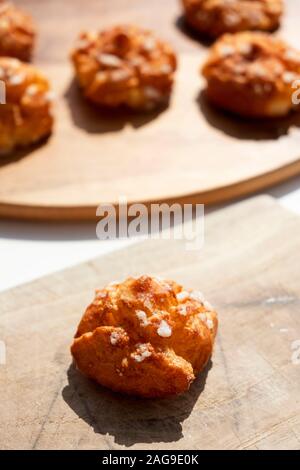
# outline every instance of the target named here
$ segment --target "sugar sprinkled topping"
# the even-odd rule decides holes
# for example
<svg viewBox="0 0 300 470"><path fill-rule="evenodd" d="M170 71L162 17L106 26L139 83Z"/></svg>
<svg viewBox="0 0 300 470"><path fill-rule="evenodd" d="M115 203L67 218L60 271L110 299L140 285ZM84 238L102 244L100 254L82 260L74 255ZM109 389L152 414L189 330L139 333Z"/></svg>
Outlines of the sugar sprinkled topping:
<svg viewBox="0 0 300 470"><path fill-rule="evenodd" d="M9 83L12 85L19 85L24 82L25 76L25 75L20 73L20 74L11 75L9 79Z"/></svg>
<svg viewBox="0 0 300 470"><path fill-rule="evenodd" d="M268 71L262 65L258 64L253 64L251 68L250 69L255 76L258 77L266 77L268 75Z"/></svg>
<svg viewBox="0 0 300 470"><path fill-rule="evenodd" d="M204 301L203 304L205 308L209 311L213 311L213 307L208 301Z"/></svg>
<svg viewBox="0 0 300 470"><path fill-rule="evenodd" d="M133 58L129 59L130 64L132 64L132 65L137 67L138 66L142 64L143 63L143 59L139 56L135 56L137 57L131 57Z"/></svg>
<svg viewBox="0 0 300 470"><path fill-rule="evenodd" d="M169 324L164 320L163 319L160 323L159 327L157 330L158 335L162 337L170 337L172 334L172 330Z"/></svg>
<svg viewBox="0 0 300 470"><path fill-rule="evenodd" d="M102 289L96 289L95 291L96 299L98 300L103 299L107 297L107 292Z"/></svg>
<svg viewBox="0 0 300 470"><path fill-rule="evenodd" d="M177 292L176 297L178 301L182 301L187 300L190 296L190 294L186 291L182 291L178 293Z"/></svg>
<svg viewBox="0 0 300 470"><path fill-rule="evenodd" d="M3 30L8 30L9 26L9 22L5 19L1 19L0 22L0 29Z"/></svg>
<svg viewBox="0 0 300 470"><path fill-rule="evenodd" d="M199 291L192 291L190 294L190 298L194 300L198 301L202 303L206 302L205 301L203 294Z"/></svg>
<svg viewBox="0 0 300 470"><path fill-rule="evenodd" d="M246 68L245 69L245 64L241 63L239 64L235 64L233 72L237 74L242 74L244 73Z"/></svg>
<svg viewBox="0 0 300 470"><path fill-rule="evenodd" d="M297 79L297 75L296 74L292 72L287 71L285 72L284 72L282 77L285 84L290 84Z"/></svg>
<svg viewBox="0 0 300 470"><path fill-rule="evenodd" d="M114 70L111 75L112 81L117 82L123 81L128 79L131 77L131 73L127 70L123 69L118 69L120 70Z"/></svg>
<svg viewBox="0 0 300 470"><path fill-rule="evenodd" d="M275 75L281 75L283 72L283 66L282 64L278 62L278 63L275 62L273 66L273 71Z"/></svg>
<svg viewBox="0 0 300 470"><path fill-rule="evenodd" d="M206 322L207 318L206 314L202 312L203 313L199 313L199 315L198 315L201 320L205 322Z"/></svg>
<svg viewBox="0 0 300 470"><path fill-rule="evenodd" d="M38 86L34 84L29 85L26 89L26 94L30 96L31 96L35 95L38 91Z"/></svg>
<svg viewBox="0 0 300 470"><path fill-rule="evenodd" d="M46 92L45 97L47 101L52 102L56 97L56 95L54 91L50 90Z"/></svg>
<svg viewBox="0 0 300 470"><path fill-rule="evenodd" d="M204 322L208 328L212 330L214 327L214 323L212 319L207 317L207 314L203 312L201 313L199 313L198 316L200 319L200 320Z"/></svg>
<svg viewBox="0 0 300 470"><path fill-rule="evenodd" d="M155 49L156 45L156 40L152 37L147 37L143 44L143 48L147 51L149 51L149 52Z"/></svg>
<svg viewBox="0 0 300 470"><path fill-rule="evenodd" d="M160 67L160 72L164 74L168 74L172 72L172 69L170 64L162 64Z"/></svg>
<svg viewBox="0 0 300 470"><path fill-rule="evenodd" d="M120 338L120 334L117 332L112 332L110 336L110 341L112 345L116 345Z"/></svg>
<svg viewBox="0 0 300 470"><path fill-rule="evenodd" d="M178 307L178 311L180 315L185 316L187 315L187 306L186 304L182 304L184 305L181 305Z"/></svg>
<svg viewBox="0 0 300 470"><path fill-rule="evenodd" d="M10 67L17 68L21 65L21 61L20 60L15 58L11 58L10 61Z"/></svg>
<svg viewBox="0 0 300 470"><path fill-rule="evenodd" d="M151 299L145 298L143 301L144 306L148 309L151 310L152 308L152 302L149 300Z"/></svg>
<svg viewBox="0 0 300 470"><path fill-rule="evenodd" d="M230 26L234 26L238 24L239 22L239 17L236 13L232 12L227 14L224 19L226 25L230 27Z"/></svg>
<svg viewBox="0 0 300 470"><path fill-rule="evenodd" d="M239 52L244 55L247 55L251 53L252 49L252 45L249 43L241 43L238 47Z"/></svg>
<svg viewBox="0 0 300 470"><path fill-rule="evenodd" d="M106 81L107 79L107 75L108 71L107 70L103 71L104 70L97 72L95 77L97 81L97 82L102 83Z"/></svg>
<svg viewBox="0 0 300 470"><path fill-rule="evenodd" d="M254 11L250 11L248 15L248 19L252 26L256 26L257 24L261 22L262 18L262 12L253 10Z"/></svg>
<svg viewBox="0 0 300 470"><path fill-rule="evenodd" d="M152 354L147 344L138 344L137 346L137 350L136 352L131 354L131 358L132 356L136 362L141 362L152 355Z"/></svg>
<svg viewBox="0 0 300 470"><path fill-rule="evenodd" d="M219 47L219 52L222 57L226 57L232 55L234 52L234 47L228 44L224 44L220 46Z"/></svg>
<svg viewBox="0 0 300 470"><path fill-rule="evenodd" d="M147 98L152 99L160 99L161 97L161 93L155 88L151 86L148 86L144 87L144 93Z"/></svg>
<svg viewBox="0 0 300 470"><path fill-rule="evenodd" d="M145 312L141 310L137 310L136 313L136 315L140 322L142 326L148 326L149 324L149 322L147 316Z"/></svg>
<svg viewBox="0 0 300 470"><path fill-rule="evenodd" d="M294 61L299 63L300 61L300 53L292 49L288 49L285 53L285 58L288 60Z"/></svg>
<svg viewBox="0 0 300 470"><path fill-rule="evenodd" d="M113 281L108 284L108 287L113 287L121 283L121 281L117 280Z"/></svg>
<svg viewBox="0 0 300 470"><path fill-rule="evenodd" d="M122 61L118 56L111 54L104 53L100 53L97 57L98 60L102 65L110 67L119 67L122 65Z"/></svg>

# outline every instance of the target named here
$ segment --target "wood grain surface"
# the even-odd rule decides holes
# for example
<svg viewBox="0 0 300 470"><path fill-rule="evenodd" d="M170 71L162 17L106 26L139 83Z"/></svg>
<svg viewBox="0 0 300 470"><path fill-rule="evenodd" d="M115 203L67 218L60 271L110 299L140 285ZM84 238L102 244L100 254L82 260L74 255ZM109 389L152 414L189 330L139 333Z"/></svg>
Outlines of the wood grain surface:
<svg viewBox="0 0 300 470"><path fill-rule="evenodd" d="M0 365L0 448L73 449L261 449L300 449L300 365L292 362L292 345L300 338L299 217L287 212L267 197L259 197L206 216L205 247L199 251L186 251L185 241L149 240L123 250L0 294L0 340L6 344L7 365ZM201 289L219 312L220 327L212 360L204 373L199 376L188 393L170 400L144 400L124 397L98 386L80 375L71 364L69 348L75 329L85 307L93 297L95 288L113 280L144 273L161 275L182 282L185 286Z"/></svg>
<svg viewBox="0 0 300 470"><path fill-rule="evenodd" d="M167 201L216 203L258 190L288 178L300 171L299 149L300 145L300 115L295 114L286 119L264 122L242 120L215 110L206 102L203 92L204 85L199 76L199 68L207 54L207 45L188 33L182 20L180 2L176 0L152 0L151 5L145 0L70 0L58 1L20 0L18 3L32 12L39 27L38 43L34 60L50 78L58 97L55 109L56 121L54 134L48 141L32 149L17 153L13 159L0 159L0 216L43 219L94 219L97 205L108 202L117 204L119 196L126 196L129 202ZM73 78L73 72L67 56L79 31L86 28L97 29L121 22L133 22L152 29L172 44L179 54L179 65L173 97L169 107L158 113L144 115L103 113L87 104L82 97ZM295 45L299 44L298 23L300 8L297 2L289 0L280 34Z"/></svg>

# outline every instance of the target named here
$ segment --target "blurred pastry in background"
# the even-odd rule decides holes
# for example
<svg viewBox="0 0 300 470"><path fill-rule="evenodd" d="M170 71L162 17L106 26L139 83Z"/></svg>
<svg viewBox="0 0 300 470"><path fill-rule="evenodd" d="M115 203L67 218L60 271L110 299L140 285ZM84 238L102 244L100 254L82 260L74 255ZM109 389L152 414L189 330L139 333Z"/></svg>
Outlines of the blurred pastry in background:
<svg viewBox="0 0 300 470"><path fill-rule="evenodd" d="M48 81L39 71L36 67L20 61L14 58L10 58L0 57L0 80L4 82L5 96L5 104L0 104L0 154L6 154L12 152L15 148L24 147L37 142L51 133L53 121L51 113L51 102L53 97Z"/></svg>
<svg viewBox="0 0 300 470"><path fill-rule="evenodd" d="M19 58L20 60L27 61L30 59L34 45L36 33L32 18L27 14L11 3L5 0L0 0L0 56L9 56Z"/></svg>
<svg viewBox="0 0 300 470"><path fill-rule="evenodd" d="M234 34L226 34L213 45L208 58L202 69L203 74L207 82L206 95L212 103L221 108L246 117L277 117L286 116L294 107L292 96L295 90L293 86L300 77L300 52L291 47L281 40L265 33L245 32Z"/></svg>
<svg viewBox="0 0 300 470"><path fill-rule="evenodd" d="M117 26L98 33L82 33L72 53L72 58L79 84L82 89L84 96L92 102L105 107L114 108L123 106L137 110L150 110L167 104L171 94L176 63L176 57L174 52L168 44L156 38L152 32L141 29L135 26Z"/></svg>
<svg viewBox="0 0 300 470"><path fill-rule="evenodd" d="M250 30L272 31L276 29L279 25L283 10L283 0L182 0L184 8L186 21L191 27L200 33L211 38L215 38L225 33L232 33Z"/></svg>
<svg viewBox="0 0 300 470"><path fill-rule="evenodd" d="M203 369L211 357L218 323L216 312L199 291L185 290L175 282L145 275L138 278L129 278L123 282L115 282L98 291L94 300L87 309L80 322L71 349L77 367L86 376L115 391L145 397L161 397L178 394L187 391L193 380Z"/></svg>

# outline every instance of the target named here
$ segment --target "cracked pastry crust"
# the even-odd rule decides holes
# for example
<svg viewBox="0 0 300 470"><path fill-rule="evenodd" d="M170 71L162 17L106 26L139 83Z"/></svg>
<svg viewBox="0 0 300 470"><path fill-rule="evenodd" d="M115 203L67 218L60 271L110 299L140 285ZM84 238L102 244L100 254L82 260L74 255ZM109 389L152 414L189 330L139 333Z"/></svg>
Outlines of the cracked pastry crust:
<svg viewBox="0 0 300 470"><path fill-rule="evenodd" d="M202 69L202 73L207 82L206 94L211 102L217 106L245 117L279 117L287 115L291 110L297 108L293 104L292 96L295 91L295 82L300 79L300 52L289 46L283 41L264 33L245 32L232 35L227 33L212 46L209 57Z"/></svg>
<svg viewBox="0 0 300 470"><path fill-rule="evenodd" d="M53 121L51 113L51 107L52 93L50 90L48 81L39 71L36 67L22 62L14 58L0 57L0 80L4 82L6 93L6 104L0 104L0 154L7 154L19 147L24 147L37 142L51 133Z"/></svg>
<svg viewBox="0 0 300 470"><path fill-rule="evenodd" d="M139 110L150 110L164 105L168 103L172 89L174 73L176 69L176 55L168 44L156 38L152 32L133 26L118 26L98 33L82 32L71 56L79 83L85 97L94 103L106 107L114 108L123 106Z"/></svg>
<svg viewBox="0 0 300 470"><path fill-rule="evenodd" d="M209 37L215 38L225 33L231 33L254 30L269 31L275 30L279 25L283 10L283 0L182 0L186 19L192 28Z"/></svg>
<svg viewBox="0 0 300 470"><path fill-rule="evenodd" d="M78 368L83 374L95 380L102 385L119 392L144 397L161 397L178 394L186 391L196 376L206 365L211 355L217 328L217 315L209 303L204 300L202 294L196 291L186 291L179 285L174 282L147 276L136 278L129 278L121 283L113 283L96 292L96 297L83 316L79 324L71 350L73 357Z"/></svg>
<svg viewBox="0 0 300 470"><path fill-rule="evenodd" d="M21 60L27 61L30 59L34 45L36 33L32 18L10 2L4 0L0 0L0 56L9 56L18 58Z"/></svg>

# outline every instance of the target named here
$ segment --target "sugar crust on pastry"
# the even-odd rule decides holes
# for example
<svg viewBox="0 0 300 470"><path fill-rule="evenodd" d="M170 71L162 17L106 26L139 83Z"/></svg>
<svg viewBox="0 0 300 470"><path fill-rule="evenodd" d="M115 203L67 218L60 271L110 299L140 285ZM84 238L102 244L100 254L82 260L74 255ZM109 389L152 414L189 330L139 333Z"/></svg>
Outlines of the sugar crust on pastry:
<svg viewBox="0 0 300 470"><path fill-rule="evenodd" d="M52 129L53 119L51 112L51 102L54 94L50 91L49 83L42 73L34 66L22 62L14 58L0 57L0 80L4 82L6 91L6 104L0 104L0 154L6 154L12 152L15 148L24 147L37 142L50 134Z"/></svg>
<svg viewBox="0 0 300 470"><path fill-rule="evenodd" d="M129 278L123 282L112 283L97 292L94 300L87 309L80 322L71 349L72 355L79 370L86 376L115 391L143 397L161 397L178 394L186 391L196 376L205 366L211 356L218 323L216 313L199 291L186 291L177 283L148 276L142 276L138 278Z"/></svg>
<svg viewBox="0 0 300 470"><path fill-rule="evenodd" d="M31 16L21 10L10 2L4 0L0 0L0 56L9 56L18 58L21 60L27 61L30 59L34 45L36 33L34 24Z"/></svg>
<svg viewBox="0 0 300 470"><path fill-rule="evenodd" d="M275 30L279 25L283 10L283 0L182 0L186 19L188 23L192 28L209 37L215 38L225 33L231 33L254 30L269 31Z"/></svg>
<svg viewBox="0 0 300 470"><path fill-rule="evenodd" d="M176 69L176 57L171 47L166 43L156 38L152 32L141 29L135 26L121 25L97 33L85 32L81 34L71 55L75 69L76 75L85 97L96 104L113 108L123 106L139 110L153 109L167 103L171 94L174 73Z"/></svg>
<svg viewBox="0 0 300 470"><path fill-rule="evenodd" d="M279 117L287 115L291 110L295 108L292 98L294 91L293 84L300 79L300 52L290 46L281 40L265 33L248 32L233 34L226 34L213 45L208 58L202 69L202 73L207 82L206 94L211 102L224 109L246 117Z"/></svg>

